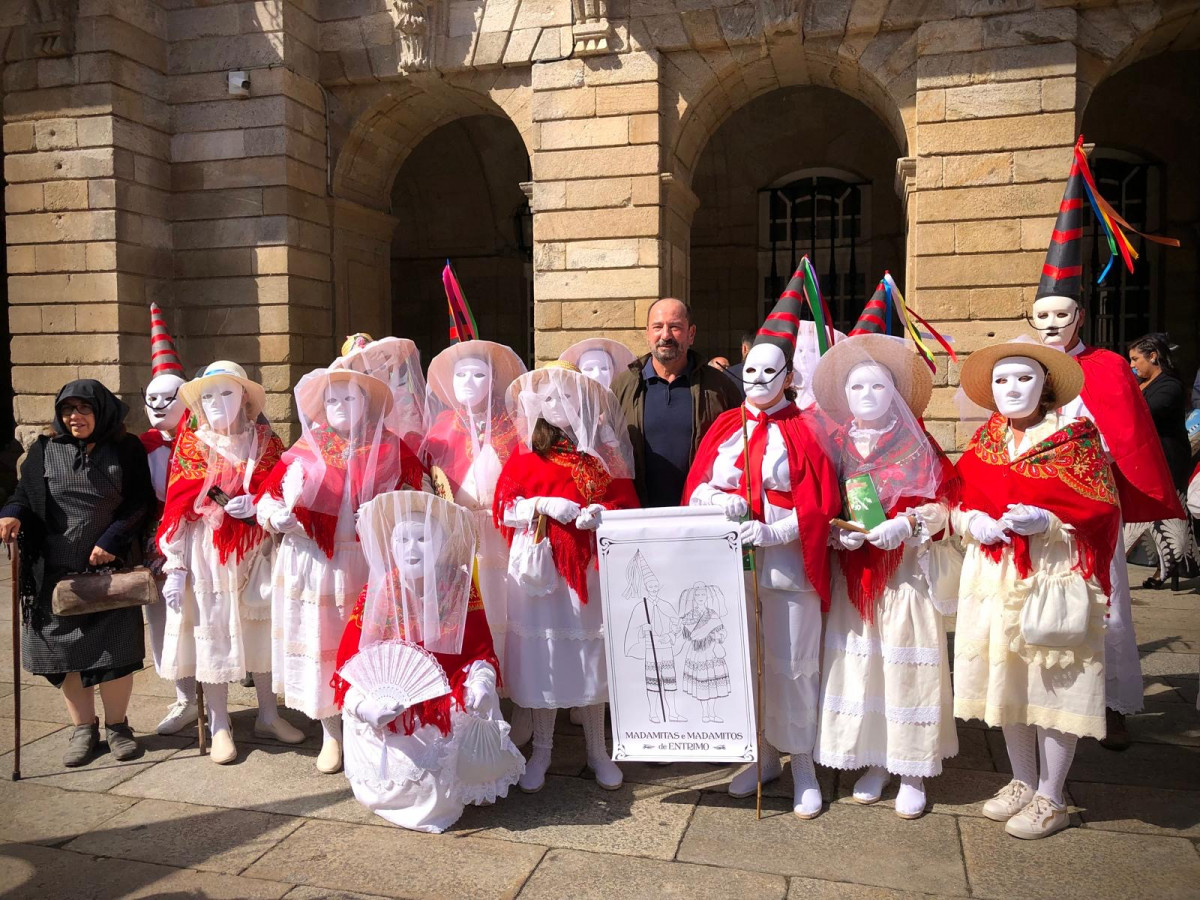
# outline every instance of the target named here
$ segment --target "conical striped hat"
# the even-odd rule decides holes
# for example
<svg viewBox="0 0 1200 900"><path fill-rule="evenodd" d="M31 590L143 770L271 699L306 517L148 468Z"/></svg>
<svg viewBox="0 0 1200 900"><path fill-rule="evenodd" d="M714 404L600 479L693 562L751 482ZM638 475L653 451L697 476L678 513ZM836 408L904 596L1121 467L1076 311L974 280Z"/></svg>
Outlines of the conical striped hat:
<svg viewBox="0 0 1200 900"><path fill-rule="evenodd" d="M152 302L150 307L151 321L151 351L152 377L168 373L176 374L182 378L186 378L182 364L170 334L167 329L160 306Z"/></svg>
<svg viewBox="0 0 1200 900"><path fill-rule="evenodd" d="M1081 299L1083 250L1084 197L1084 179L1080 163L1080 153L1073 156L1066 186L1050 241L1035 299L1050 296L1057 296L1073 299L1077 302Z"/></svg>
<svg viewBox="0 0 1200 900"><path fill-rule="evenodd" d="M881 280L849 335L851 337L864 334L888 334L887 321L888 302L884 282Z"/></svg>

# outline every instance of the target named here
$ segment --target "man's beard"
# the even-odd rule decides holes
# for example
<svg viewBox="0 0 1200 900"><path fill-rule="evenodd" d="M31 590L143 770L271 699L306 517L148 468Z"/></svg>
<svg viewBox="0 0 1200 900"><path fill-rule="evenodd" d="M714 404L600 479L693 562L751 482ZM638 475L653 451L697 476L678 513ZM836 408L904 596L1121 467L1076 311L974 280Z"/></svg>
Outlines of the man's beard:
<svg viewBox="0 0 1200 900"><path fill-rule="evenodd" d="M661 342L655 344L652 352L655 359L660 362L670 362L679 358L683 352L678 343L672 340Z"/></svg>

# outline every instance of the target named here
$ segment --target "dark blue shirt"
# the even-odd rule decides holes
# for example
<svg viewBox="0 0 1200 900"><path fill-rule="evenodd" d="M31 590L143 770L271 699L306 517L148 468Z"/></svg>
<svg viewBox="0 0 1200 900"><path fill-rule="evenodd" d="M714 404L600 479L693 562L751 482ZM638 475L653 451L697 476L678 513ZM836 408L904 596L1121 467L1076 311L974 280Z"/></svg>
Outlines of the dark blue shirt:
<svg viewBox="0 0 1200 900"><path fill-rule="evenodd" d="M657 375L653 366L653 359L648 359L642 371L646 387L643 428L646 498L648 507L666 507L679 505L691 462L692 431L694 418L693 401L689 377L685 372L669 383Z"/></svg>

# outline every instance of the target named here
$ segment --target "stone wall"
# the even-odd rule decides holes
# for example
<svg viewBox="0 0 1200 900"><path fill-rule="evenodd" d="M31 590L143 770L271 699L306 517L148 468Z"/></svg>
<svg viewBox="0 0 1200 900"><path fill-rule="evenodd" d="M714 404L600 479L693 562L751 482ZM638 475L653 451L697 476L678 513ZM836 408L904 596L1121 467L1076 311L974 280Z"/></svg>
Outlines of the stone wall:
<svg viewBox="0 0 1200 900"><path fill-rule="evenodd" d="M148 301L162 303L189 367L232 356L265 381L273 418L290 419L290 387L306 369L327 362L347 330L391 331L399 286L391 264L397 229L432 213L403 207L431 201L394 191L398 172L423 141L445 124L478 114L506 118L519 134L529 169L537 359L548 359L585 334L606 333L639 349L647 306L665 293L714 301L694 244L733 194L767 186L704 160L721 127L783 87L818 86L850 98L890 140L894 164L872 163L871 188L879 198L893 191L903 218L905 287L914 306L952 331L962 352L1022 330L1069 162L1069 150L1092 97L1100 110L1136 103L1140 118L1104 114L1090 139L1128 145L1130 130L1179 184L1195 150L1155 108L1111 76L1140 61L1200 47L1200 0L1119 3L1114 0L716 0L709 5L660 0L278 0L192 3L187 0L19 0L1 10L8 285L17 417L26 438L46 421L53 391L68 378L96 374L134 400L147 378ZM1173 259L1163 289L1172 330L1195 337L1195 252ZM954 443L956 370L943 359L930 415L938 438ZM1172 192L1164 227L1195 237L1198 211ZM768 169L801 170L776 150L748 148ZM230 96L227 72L248 72L250 97ZM1175 77L1168 66L1146 69L1147 84ZM467 289L487 321L489 291ZM439 213L451 222L463 210L452 203Z"/></svg>

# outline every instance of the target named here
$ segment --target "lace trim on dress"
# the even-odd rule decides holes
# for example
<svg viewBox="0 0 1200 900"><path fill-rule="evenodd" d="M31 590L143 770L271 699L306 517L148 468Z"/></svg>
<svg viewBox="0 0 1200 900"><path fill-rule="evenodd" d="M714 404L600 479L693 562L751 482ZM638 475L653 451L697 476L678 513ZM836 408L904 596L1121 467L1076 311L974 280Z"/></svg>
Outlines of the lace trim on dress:
<svg viewBox="0 0 1200 900"><path fill-rule="evenodd" d="M941 709L940 705L908 707L903 707L888 705L882 697L869 697L864 700L858 700L827 694L823 701L823 709L836 713L862 718L869 714L884 715L889 722L901 724L926 725L937 725L941 719Z"/></svg>
<svg viewBox="0 0 1200 900"><path fill-rule="evenodd" d="M865 657L881 656L886 663L901 665L913 665L940 666L942 658L940 648L910 647L883 645L879 637L827 632L826 637L826 647L853 655Z"/></svg>
<svg viewBox="0 0 1200 900"><path fill-rule="evenodd" d="M951 752L933 760L919 761L895 759L882 752L868 752L857 754L826 754L818 748L814 754L815 761L821 765L831 768L851 771L873 766L883 767L890 773L894 775L916 777L935 777L943 772L942 759L954 756L957 751Z"/></svg>
<svg viewBox="0 0 1200 900"><path fill-rule="evenodd" d="M532 627L516 623L510 620L507 624L505 632L512 635L523 638L549 640L602 640L604 636L604 629L560 628L542 628Z"/></svg>

